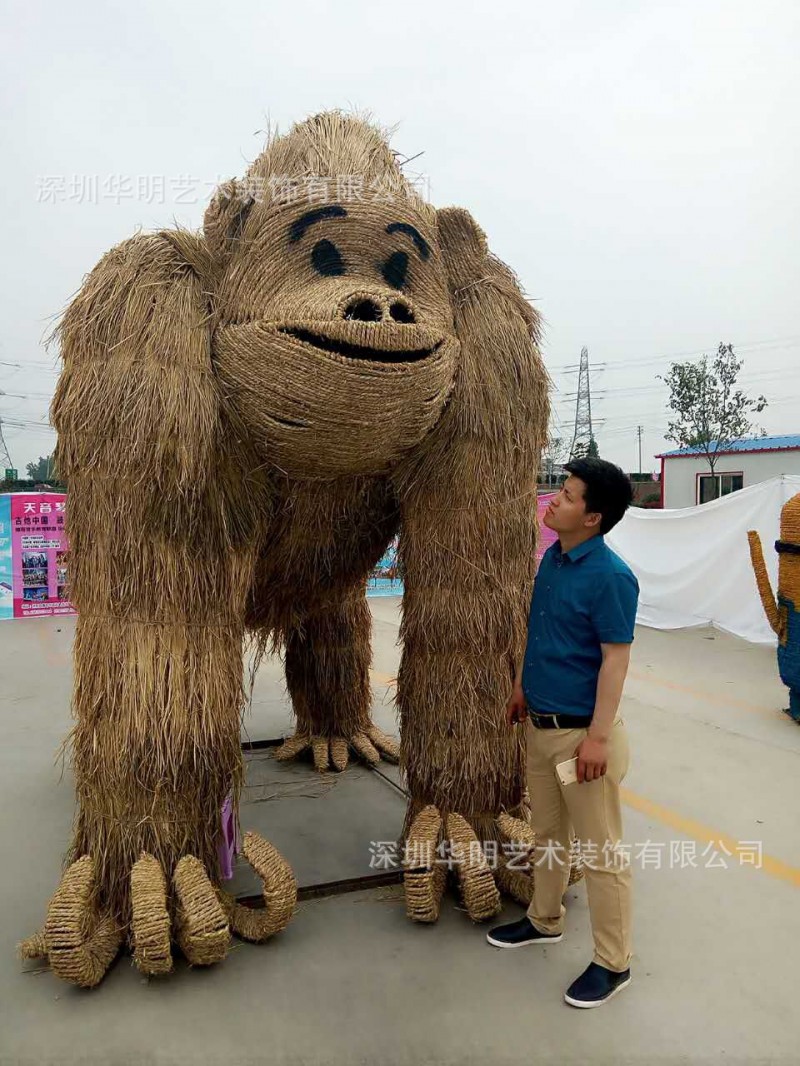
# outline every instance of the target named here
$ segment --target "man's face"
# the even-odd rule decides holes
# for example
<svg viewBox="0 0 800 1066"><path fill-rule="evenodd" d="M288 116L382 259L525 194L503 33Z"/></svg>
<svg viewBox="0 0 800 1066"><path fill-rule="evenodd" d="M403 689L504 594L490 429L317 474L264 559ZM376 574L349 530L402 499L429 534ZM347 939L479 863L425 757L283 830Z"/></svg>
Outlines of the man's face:
<svg viewBox="0 0 800 1066"><path fill-rule="evenodd" d="M580 478L570 475L550 502L544 516L544 524L558 534L576 534L585 531L596 531L601 519L601 514L587 512L584 498L585 484Z"/></svg>

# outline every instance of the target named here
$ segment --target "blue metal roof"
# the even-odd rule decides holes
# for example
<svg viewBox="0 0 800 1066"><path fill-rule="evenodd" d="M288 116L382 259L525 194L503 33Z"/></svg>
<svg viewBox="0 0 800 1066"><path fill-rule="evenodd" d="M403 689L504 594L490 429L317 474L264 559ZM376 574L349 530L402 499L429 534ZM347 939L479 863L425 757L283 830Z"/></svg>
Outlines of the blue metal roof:
<svg viewBox="0 0 800 1066"><path fill-rule="evenodd" d="M800 434L772 436L745 439L728 445L720 444L716 449L716 453L727 454L742 452L781 451L783 450L800 449ZM663 453L655 458L685 457L704 454L704 449L696 445L688 448L674 450L669 452Z"/></svg>

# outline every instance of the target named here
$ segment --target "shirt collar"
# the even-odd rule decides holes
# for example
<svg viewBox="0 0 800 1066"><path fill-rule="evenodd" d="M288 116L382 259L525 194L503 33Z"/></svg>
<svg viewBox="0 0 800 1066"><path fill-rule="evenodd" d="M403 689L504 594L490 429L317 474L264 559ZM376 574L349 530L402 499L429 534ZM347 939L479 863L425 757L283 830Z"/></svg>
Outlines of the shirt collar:
<svg viewBox="0 0 800 1066"><path fill-rule="evenodd" d="M598 534L567 552L561 552L560 541L558 543L558 551L561 556L570 560L571 562L576 563L592 552L604 545L604 538L602 534Z"/></svg>

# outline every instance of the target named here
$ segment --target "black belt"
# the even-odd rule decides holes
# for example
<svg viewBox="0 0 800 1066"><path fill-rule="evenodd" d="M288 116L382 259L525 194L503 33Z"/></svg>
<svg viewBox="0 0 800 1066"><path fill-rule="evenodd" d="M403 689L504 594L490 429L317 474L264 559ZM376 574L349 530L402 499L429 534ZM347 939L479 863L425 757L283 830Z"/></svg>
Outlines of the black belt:
<svg viewBox="0 0 800 1066"><path fill-rule="evenodd" d="M541 729L565 729L588 728L592 720L591 716L581 716L545 713L540 713L529 709L528 713L533 727Z"/></svg>

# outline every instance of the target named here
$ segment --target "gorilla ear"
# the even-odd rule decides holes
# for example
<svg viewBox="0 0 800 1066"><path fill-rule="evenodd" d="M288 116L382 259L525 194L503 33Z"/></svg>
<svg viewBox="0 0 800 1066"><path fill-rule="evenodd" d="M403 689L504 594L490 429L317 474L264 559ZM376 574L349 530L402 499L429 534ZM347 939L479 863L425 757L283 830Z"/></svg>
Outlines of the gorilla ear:
<svg viewBox="0 0 800 1066"><path fill-rule="evenodd" d="M457 207L449 207L437 211L436 216L438 234L452 294L462 285L476 279L480 274L482 265L488 256L488 247L485 235L468 211Z"/></svg>
<svg viewBox="0 0 800 1066"><path fill-rule="evenodd" d="M459 365L450 406L457 432L477 434L523 453L525 462L535 471L538 449L545 439L548 416L548 379L538 348L540 326L538 313L524 296L514 272L489 251L485 235L467 210L453 207L437 211L437 232L448 279L455 331L461 345Z"/></svg>
<svg viewBox="0 0 800 1066"><path fill-rule="evenodd" d="M538 313L524 296L518 279L510 268L490 252L485 234L469 212L460 207L448 207L437 211L436 215L439 240L446 268L451 296L457 319L459 308L463 307L470 289L477 286L479 291L472 294L489 316L502 319L521 317L534 344L540 340L540 322Z"/></svg>
<svg viewBox="0 0 800 1066"><path fill-rule="evenodd" d="M235 179L219 186L204 215L204 233L206 241L213 257L218 266L224 266L244 233L245 226L256 201Z"/></svg>

